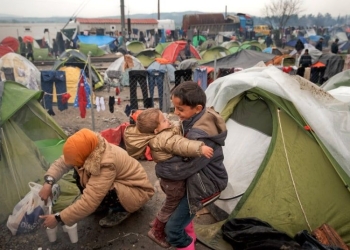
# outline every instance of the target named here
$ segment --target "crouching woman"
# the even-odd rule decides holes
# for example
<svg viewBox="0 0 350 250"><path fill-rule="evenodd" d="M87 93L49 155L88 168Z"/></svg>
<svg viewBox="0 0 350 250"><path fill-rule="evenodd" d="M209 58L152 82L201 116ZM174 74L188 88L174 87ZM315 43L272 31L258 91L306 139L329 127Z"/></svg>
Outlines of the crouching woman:
<svg viewBox="0 0 350 250"><path fill-rule="evenodd" d="M126 151L119 147L109 143L99 134L84 128L69 137L63 147L63 155L52 164L44 177L45 183L39 193L39 196L46 201L50 196L52 192L52 185L71 169L74 169L77 184L80 189L82 194L80 198L59 213L40 216L44 219L43 226L53 228L60 222L70 226L88 216L97 210L105 209L108 210L108 215L99 221L100 226L105 227L111 227L117 225L131 214L143 206L154 194L154 189L142 165L136 160L128 155Z"/></svg>

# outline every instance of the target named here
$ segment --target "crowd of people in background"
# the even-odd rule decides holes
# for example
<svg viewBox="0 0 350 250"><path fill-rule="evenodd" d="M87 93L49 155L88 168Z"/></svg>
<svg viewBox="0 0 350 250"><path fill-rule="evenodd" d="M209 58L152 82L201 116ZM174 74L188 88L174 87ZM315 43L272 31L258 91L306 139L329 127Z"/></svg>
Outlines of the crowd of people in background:
<svg viewBox="0 0 350 250"><path fill-rule="evenodd" d="M276 29L267 25L258 25L253 29L243 28L245 29L239 28L232 32L232 37L224 37L224 41L229 40L234 40L240 42L264 39L263 40L263 44L267 47L275 46L284 49L287 43L294 38L301 37L307 37L311 34L315 34L321 38L314 44L316 49L321 51L330 46L330 51L335 54L340 53L339 46L339 39L337 39L330 44L332 29L336 31L336 27L326 28L322 26L292 26ZM126 43L137 40L145 44L146 48L155 48L161 39L160 31L156 32L151 36L140 31L138 36L131 37L119 31L110 33L115 39L110 47L110 51L114 53L120 51L127 53ZM56 34L61 36L53 38L51 43L44 38L38 42L40 48L48 48L50 57L57 58L67 49L79 49L77 40L64 39L62 34ZM196 36L200 32L195 30L181 31L177 31L169 33L166 33L166 41L186 40L185 41L191 40L190 44L193 42L192 37ZM34 55L33 42L25 41L19 36L20 48L20 54L30 60L34 62ZM265 35L254 29L259 26L266 26L268 31ZM190 58L190 52L188 51L186 58ZM207 36L206 38L215 40L215 36L214 38ZM199 41L198 46L201 46L202 41ZM347 33L348 38L350 39L350 33Z"/></svg>

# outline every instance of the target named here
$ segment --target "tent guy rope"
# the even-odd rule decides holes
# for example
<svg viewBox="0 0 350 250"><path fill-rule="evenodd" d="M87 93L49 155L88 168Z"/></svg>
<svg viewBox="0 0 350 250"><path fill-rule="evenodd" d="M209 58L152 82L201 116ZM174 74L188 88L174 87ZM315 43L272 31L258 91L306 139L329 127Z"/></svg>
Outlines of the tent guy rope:
<svg viewBox="0 0 350 250"><path fill-rule="evenodd" d="M297 199L301 209L306 222L308 226L310 231L312 231L312 229L309 222L306 214L300 199L296 185L293 175L289 160L288 154L285 143L284 137L283 130L280 118L280 110L278 107L277 113L278 117L278 121L282 139L284 150L287 162L288 168L293 185Z"/></svg>

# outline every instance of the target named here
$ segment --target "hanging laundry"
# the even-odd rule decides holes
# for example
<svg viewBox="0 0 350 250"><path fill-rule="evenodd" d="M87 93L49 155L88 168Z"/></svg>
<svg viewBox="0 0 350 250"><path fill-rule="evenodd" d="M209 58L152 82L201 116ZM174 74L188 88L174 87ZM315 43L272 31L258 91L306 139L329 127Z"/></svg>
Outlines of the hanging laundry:
<svg viewBox="0 0 350 250"><path fill-rule="evenodd" d="M129 71L129 83L130 89L129 87L130 93L130 103L131 109L138 109L138 105L137 88L138 84L140 86L143 98L143 102L144 108L147 108L152 107L151 104L151 100L152 99L148 98L148 94L147 77L148 75L146 70L133 70Z"/></svg>
<svg viewBox="0 0 350 250"><path fill-rule="evenodd" d="M158 70L150 69L152 70L147 70L148 74L148 78L149 90L151 102L150 106L153 107L154 107L154 92L155 86L157 86L159 101L159 109L162 110L163 104L163 85L164 77L166 72L162 70Z"/></svg>
<svg viewBox="0 0 350 250"><path fill-rule="evenodd" d="M74 107L79 107L79 108L81 112L81 117L84 118L85 118L87 108L91 108L91 100L90 102L91 89L89 84L87 81L86 76L84 70L81 70L81 74L79 79L77 91L77 95L76 95L74 103Z"/></svg>
<svg viewBox="0 0 350 250"><path fill-rule="evenodd" d="M78 102L80 113L81 118L85 118L86 114L86 109L87 101L86 92L84 86L84 81L82 77L80 79L78 90Z"/></svg>
<svg viewBox="0 0 350 250"><path fill-rule="evenodd" d="M192 70L190 69L187 69L183 70L176 70L174 74L175 74L175 86L178 86L181 82L186 81L191 81L192 79Z"/></svg>
<svg viewBox="0 0 350 250"><path fill-rule="evenodd" d="M115 100L114 96L109 96L109 104L108 102L109 106L109 109L111 113L114 113L114 108Z"/></svg>
<svg viewBox="0 0 350 250"><path fill-rule="evenodd" d="M66 104L71 96L69 93L64 93L66 94L62 94L62 103L65 104Z"/></svg>
<svg viewBox="0 0 350 250"><path fill-rule="evenodd" d="M203 67L198 67L200 68L196 68L194 72L194 78L193 80L198 83L199 86L205 91L207 87L207 79L208 77L207 72L207 68Z"/></svg>
<svg viewBox="0 0 350 250"><path fill-rule="evenodd" d="M44 92L43 104L44 108L48 111L50 115L54 115L54 113L52 109L53 97L53 89L55 85L57 100L57 105L59 110L62 111L66 109L68 109L68 103L63 102L63 95L67 93L66 78L65 72L63 71L57 71L49 70L47 71L41 71L41 87Z"/></svg>

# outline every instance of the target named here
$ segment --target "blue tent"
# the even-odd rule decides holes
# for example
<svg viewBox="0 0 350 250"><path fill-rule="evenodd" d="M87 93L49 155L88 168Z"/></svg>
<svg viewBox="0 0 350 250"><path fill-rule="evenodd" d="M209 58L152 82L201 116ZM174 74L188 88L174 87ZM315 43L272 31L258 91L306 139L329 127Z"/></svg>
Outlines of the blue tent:
<svg viewBox="0 0 350 250"><path fill-rule="evenodd" d="M319 38L324 38L321 36L317 35L314 35L307 37L310 38L308 39L316 43L321 39Z"/></svg>
<svg viewBox="0 0 350 250"><path fill-rule="evenodd" d="M284 54L277 48L273 47L267 47L269 48L265 48L262 52L276 55L280 55Z"/></svg>
<svg viewBox="0 0 350 250"><path fill-rule="evenodd" d="M90 44L95 44L98 46L106 45L111 43L116 39L115 37L107 36L90 36L78 35L78 38L81 43Z"/></svg>
<svg viewBox="0 0 350 250"><path fill-rule="evenodd" d="M294 48L298 40L300 39L303 44L308 43L306 39L303 37L300 36L291 40L286 43L286 46L292 47Z"/></svg>
<svg viewBox="0 0 350 250"><path fill-rule="evenodd" d="M339 49L342 51L347 51L350 47L350 41L348 41L344 43L339 46Z"/></svg>

